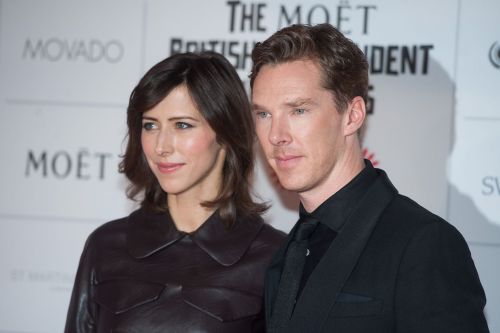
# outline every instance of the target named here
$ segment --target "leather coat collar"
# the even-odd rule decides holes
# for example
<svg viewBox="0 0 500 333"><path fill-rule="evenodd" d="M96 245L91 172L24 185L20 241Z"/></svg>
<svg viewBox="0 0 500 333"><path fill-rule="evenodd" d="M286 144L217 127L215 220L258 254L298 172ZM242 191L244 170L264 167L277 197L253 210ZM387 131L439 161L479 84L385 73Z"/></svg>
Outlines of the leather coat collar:
<svg viewBox="0 0 500 333"><path fill-rule="evenodd" d="M130 254L136 258L141 259L148 257L161 250L171 246L184 237L189 237L201 249L223 266L231 266L238 262L250 246L264 224L260 218L239 218L231 228L226 229L220 220L217 211L213 214L193 233L187 233L177 230L169 213L155 213L142 208L132 213L128 218L129 226L127 233L127 244Z"/></svg>

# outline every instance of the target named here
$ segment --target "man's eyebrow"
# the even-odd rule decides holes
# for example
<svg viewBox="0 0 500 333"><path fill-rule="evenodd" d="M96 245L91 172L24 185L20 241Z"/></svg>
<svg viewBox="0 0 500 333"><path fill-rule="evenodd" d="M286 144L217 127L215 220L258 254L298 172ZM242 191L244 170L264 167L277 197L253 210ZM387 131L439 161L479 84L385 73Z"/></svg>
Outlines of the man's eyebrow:
<svg viewBox="0 0 500 333"><path fill-rule="evenodd" d="M259 110L266 111L266 108L258 104L254 103L252 103L252 110Z"/></svg>
<svg viewBox="0 0 500 333"><path fill-rule="evenodd" d="M286 106L291 107L297 107L306 105L310 105L317 104L310 98L299 98L292 100L285 103Z"/></svg>
<svg viewBox="0 0 500 333"><path fill-rule="evenodd" d="M290 107L297 107L307 105L314 105L318 104L312 100L314 99L308 98L297 98L284 103L285 106ZM252 103L252 109L254 110L258 110L267 111L266 107L260 105L256 103Z"/></svg>

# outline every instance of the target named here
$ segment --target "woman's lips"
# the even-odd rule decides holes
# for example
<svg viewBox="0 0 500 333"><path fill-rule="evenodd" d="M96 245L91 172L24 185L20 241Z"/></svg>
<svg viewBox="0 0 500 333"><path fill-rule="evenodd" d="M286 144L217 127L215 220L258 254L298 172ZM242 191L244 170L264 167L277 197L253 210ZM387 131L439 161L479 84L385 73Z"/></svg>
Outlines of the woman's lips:
<svg viewBox="0 0 500 333"><path fill-rule="evenodd" d="M185 163L157 163L158 170L163 174L169 174L173 173L181 168L184 164Z"/></svg>

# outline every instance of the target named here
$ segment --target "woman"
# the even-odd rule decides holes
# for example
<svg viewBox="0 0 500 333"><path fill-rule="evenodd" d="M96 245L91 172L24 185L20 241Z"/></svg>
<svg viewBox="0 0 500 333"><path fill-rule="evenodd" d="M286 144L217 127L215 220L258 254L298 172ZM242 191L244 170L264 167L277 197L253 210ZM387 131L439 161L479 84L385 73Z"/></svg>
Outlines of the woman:
<svg viewBox="0 0 500 333"><path fill-rule="evenodd" d="M104 224L91 234L83 251L68 312L65 332L250 332L263 331L263 319L261 313L264 274L266 266L285 235L262 222L260 215L267 207L252 200L248 180L253 168L254 126L248 101L242 84L234 69L224 57L214 53L188 54L172 55L149 70L131 93L128 110L128 145L120 168L132 183L127 194L133 199L141 195L141 208L124 218Z"/></svg>

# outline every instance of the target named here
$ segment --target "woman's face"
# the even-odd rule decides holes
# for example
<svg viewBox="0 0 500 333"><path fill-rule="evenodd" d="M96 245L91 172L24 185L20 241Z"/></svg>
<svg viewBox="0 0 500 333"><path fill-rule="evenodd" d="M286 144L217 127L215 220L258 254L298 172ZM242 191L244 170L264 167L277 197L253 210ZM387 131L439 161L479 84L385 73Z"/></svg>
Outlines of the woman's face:
<svg viewBox="0 0 500 333"><path fill-rule="evenodd" d="M222 171L225 158L225 149L217 143L215 133L198 110L192 100L185 85L180 85L174 89L155 107L143 113L141 138L142 148L150 168L156 177L161 187L170 196L188 195L200 201L213 200L218 193L222 177Z"/></svg>

